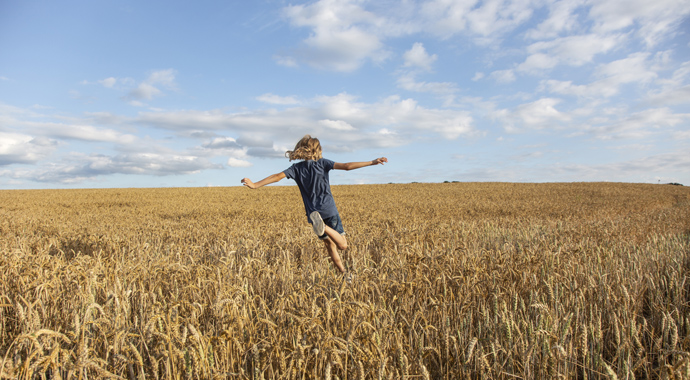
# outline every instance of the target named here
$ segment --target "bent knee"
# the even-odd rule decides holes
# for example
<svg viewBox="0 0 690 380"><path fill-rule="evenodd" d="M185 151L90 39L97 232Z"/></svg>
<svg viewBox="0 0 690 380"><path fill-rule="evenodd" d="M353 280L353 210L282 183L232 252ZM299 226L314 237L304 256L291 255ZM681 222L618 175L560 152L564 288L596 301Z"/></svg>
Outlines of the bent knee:
<svg viewBox="0 0 690 380"><path fill-rule="evenodd" d="M340 250L346 250L348 247L347 242L337 243L337 248Z"/></svg>

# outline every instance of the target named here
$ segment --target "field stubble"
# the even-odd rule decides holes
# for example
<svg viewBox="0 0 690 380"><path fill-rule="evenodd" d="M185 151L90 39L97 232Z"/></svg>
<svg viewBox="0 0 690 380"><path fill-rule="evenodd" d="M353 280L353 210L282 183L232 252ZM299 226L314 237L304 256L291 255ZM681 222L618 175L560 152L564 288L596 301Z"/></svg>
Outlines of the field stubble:
<svg viewBox="0 0 690 380"><path fill-rule="evenodd" d="M272 187L253 191L237 188L0 191L0 378L85 378L390 379L527 378L690 378L690 190L680 186L601 183L540 184L456 183L332 187L348 234L349 248L344 257L347 265L358 274L350 286L337 274L308 225L297 187Z"/></svg>

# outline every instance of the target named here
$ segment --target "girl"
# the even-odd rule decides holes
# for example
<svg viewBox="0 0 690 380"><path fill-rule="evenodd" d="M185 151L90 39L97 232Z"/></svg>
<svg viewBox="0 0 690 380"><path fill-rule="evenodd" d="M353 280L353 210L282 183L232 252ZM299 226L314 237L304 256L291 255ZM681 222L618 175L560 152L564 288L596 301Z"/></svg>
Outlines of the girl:
<svg viewBox="0 0 690 380"><path fill-rule="evenodd" d="M302 197L308 219L317 235L324 242L326 250L337 269L342 273L347 272L337 251L347 249L347 243L343 226L331 192L329 180L329 171L333 169L342 170L351 170L373 165L383 164L389 161L384 156L371 161L363 162L337 163L322 157L322 150L319 140L306 134L296 145L293 151L286 151L286 157L290 160L303 160L282 171L255 183L248 178L243 178L240 182L252 190L281 180L285 178L294 179L298 186Z"/></svg>

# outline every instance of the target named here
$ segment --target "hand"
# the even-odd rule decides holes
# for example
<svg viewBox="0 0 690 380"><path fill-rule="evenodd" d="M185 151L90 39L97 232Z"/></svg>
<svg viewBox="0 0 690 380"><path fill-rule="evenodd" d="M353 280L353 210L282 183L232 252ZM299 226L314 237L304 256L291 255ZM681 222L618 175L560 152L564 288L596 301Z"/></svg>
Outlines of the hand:
<svg viewBox="0 0 690 380"><path fill-rule="evenodd" d="M373 165L377 165L379 164L383 165L383 164L388 162L388 159L386 157L382 157L374 160L372 162Z"/></svg>
<svg viewBox="0 0 690 380"><path fill-rule="evenodd" d="M256 187L254 183L248 178L243 178L241 181L242 184L247 187L251 189L255 189Z"/></svg>

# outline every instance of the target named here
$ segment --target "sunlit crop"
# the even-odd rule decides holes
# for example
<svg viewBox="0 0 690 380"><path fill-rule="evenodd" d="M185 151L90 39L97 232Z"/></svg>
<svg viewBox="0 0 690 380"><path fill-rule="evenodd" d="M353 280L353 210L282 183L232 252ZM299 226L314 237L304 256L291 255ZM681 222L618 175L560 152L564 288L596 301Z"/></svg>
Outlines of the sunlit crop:
<svg viewBox="0 0 690 380"><path fill-rule="evenodd" d="M332 187L348 236L349 247L343 258L357 278L349 285L338 275L307 222L297 187L268 187L253 191L243 188L0 191L0 378L41 379L123 378L128 379L452 379L471 378L578 379L690 378L690 189L681 186L601 183L561 184L451 183Z"/></svg>

